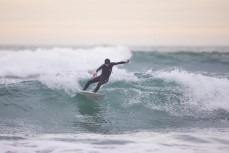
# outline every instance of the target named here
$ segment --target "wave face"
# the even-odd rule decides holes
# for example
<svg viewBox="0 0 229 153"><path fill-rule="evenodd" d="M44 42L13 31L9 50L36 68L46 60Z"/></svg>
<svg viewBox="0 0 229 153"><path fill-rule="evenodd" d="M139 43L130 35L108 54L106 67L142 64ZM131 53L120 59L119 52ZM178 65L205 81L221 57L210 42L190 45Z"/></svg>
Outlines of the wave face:
<svg viewBox="0 0 229 153"><path fill-rule="evenodd" d="M99 47L83 49L75 48L44 48L6 49L8 50L1 49L0 54L0 133L10 134L15 133L29 134L40 133L79 133L83 132L109 134L114 134L139 131L171 131L182 129L221 128L225 128L229 126L228 117L229 119L229 53L223 52L132 52L126 47ZM103 86L99 92L106 94L105 99L98 101L92 101L78 94L82 87L91 76L88 72L94 70L103 63L105 58L109 58L113 61L117 62L122 60L131 59L129 64L114 67L109 83ZM96 86L92 84L89 90L93 89Z"/></svg>

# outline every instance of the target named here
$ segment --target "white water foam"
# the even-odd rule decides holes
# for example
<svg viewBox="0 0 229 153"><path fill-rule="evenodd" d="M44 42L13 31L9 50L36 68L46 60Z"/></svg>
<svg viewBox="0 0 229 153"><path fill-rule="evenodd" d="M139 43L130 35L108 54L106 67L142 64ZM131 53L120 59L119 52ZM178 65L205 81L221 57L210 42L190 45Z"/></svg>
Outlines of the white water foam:
<svg viewBox="0 0 229 153"><path fill-rule="evenodd" d="M223 78L206 76L202 74L188 72L183 70L175 69L176 70L166 71L158 71L154 72L150 70L146 73L151 75L156 78L162 79L169 82L175 82L181 85L183 92L186 97L185 97L188 101L189 104L199 106L203 109L213 110L214 109L225 109L229 110L229 81L227 78Z"/></svg>
<svg viewBox="0 0 229 153"><path fill-rule="evenodd" d="M92 152L97 153L115 153L119 152L122 153L126 152L135 153L149 153L147 152L164 153L172 152L181 153L185 152L188 153L227 153L229 149L228 145L229 141L227 136L228 132L212 131L202 131L196 132L194 131L185 133L175 132L165 133L143 132L129 134L117 135L86 134L69 134L43 135L30 137L18 136L22 139L14 140L17 136L4 135L0 135L1 138L5 138L7 140L1 140L0 144L1 152L10 152L21 153L19 152L27 153L36 152L71 153L79 152L90 153Z"/></svg>
<svg viewBox="0 0 229 153"><path fill-rule="evenodd" d="M102 64L103 64L104 59L108 58L112 61L117 62L125 60L130 59L132 55L131 51L126 47L120 46L115 47L98 47L87 49L60 48L53 48L49 49L45 48L38 48L35 50L26 50L8 51L0 50L0 83L3 84L25 81L27 79L31 79L38 80L50 88L64 90L71 95L74 95L81 88L79 84L79 79L87 79L91 77L88 73L89 70L94 70ZM113 79L121 80L127 78L129 74L124 70L116 68L114 73L125 73L124 78L120 78L120 75L113 76Z"/></svg>

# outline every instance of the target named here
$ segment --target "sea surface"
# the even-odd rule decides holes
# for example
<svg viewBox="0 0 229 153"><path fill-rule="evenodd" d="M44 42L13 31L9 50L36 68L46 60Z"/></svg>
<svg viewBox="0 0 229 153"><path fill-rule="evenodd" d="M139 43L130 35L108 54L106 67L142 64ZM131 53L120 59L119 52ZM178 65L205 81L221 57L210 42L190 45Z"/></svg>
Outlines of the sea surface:
<svg viewBox="0 0 229 153"><path fill-rule="evenodd" d="M129 48L124 46L64 47L51 47L1 46L0 51L0 153L7 153L95 153L173 153L229 153L229 47L136 47ZM106 95L104 99L98 100L90 100L79 94L79 92L86 82L92 77L89 73L99 67L107 57L113 62L117 62L130 59L128 64L114 66L109 82L100 88L99 92ZM96 84L90 86L89 91L94 89Z"/></svg>

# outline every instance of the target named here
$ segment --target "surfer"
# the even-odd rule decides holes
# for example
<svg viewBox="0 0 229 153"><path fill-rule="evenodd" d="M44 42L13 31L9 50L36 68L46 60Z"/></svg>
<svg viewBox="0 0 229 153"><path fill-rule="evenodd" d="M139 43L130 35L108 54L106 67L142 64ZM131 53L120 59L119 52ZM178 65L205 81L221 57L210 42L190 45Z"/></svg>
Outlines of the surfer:
<svg viewBox="0 0 229 153"><path fill-rule="evenodd" d="M87 82L82 90L84 90L84 91L88 88L90 84L94 83L99 82L96 87L93 91L93 92L97 92L99 90L100 86L108 82L109 80L110 75L112 71L112 67L115 65L128 63L129 61L130 60L118 62L110 62L110 60L109 59L105 59L105 63L100 66L100 67L95 70L97 71L93 73L93 78ZM97 76L98 71L100 71L101 69L102 71L101 75Z"/></svg>

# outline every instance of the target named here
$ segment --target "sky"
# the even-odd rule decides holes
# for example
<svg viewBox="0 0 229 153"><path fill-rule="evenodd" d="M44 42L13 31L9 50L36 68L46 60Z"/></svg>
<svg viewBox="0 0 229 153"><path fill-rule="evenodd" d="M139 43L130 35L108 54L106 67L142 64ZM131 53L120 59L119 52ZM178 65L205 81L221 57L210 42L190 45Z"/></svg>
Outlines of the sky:
<svg viewBox="0 0 229 153"><path fill-rule="evenodd" d="M118 45L147 46L170 45L179 46L201 46L205 45L216 46L222 45L226 46L229 45L229 0L0 0L0 45Z"/></svg>

